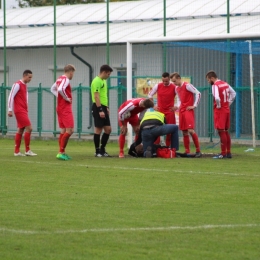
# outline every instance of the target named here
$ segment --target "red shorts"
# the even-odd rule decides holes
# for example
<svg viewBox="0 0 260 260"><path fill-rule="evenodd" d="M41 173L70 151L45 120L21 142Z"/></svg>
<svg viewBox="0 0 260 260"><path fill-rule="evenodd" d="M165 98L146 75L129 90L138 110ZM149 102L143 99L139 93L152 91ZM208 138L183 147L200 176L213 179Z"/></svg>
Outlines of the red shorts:
<svg viewBox="0 0 260 260"><path fill-rule="evenodd" d="M229 129L230 127L230 114L231 113L227 112L220 111L216 109L214 111L214 125L215 129Z"/></svg>
<svg viewBox="0 0 260 260"><path fill-rule="evenodd" d="M23 128L27 126L30 126L31 124L30 120L28 116L28 113L26 112L17 112L19 113L15 113L15 115L17 123L17 128Z"/></svg>
<svg viewBox="0 0 260 260"><path fill-rule="evenodd" d="M165 113L164 114L166 119L166 123L169 124L176 124L175 112L167 112Z"/></svg>
<svg viewBox="0 0 260 260"><path fill-rule="evenodd" d="M179 129L183 131L186 130L190 129L194 129L195 127L195 123L194 110L187 110L183 112L180 111L179 114Z"/></svg>
<svg viewBox="0 0 260 260"><path fill-rule="evenodd" d="M138 126L140 124L139 120L138 115L134 115L129 118L124 120L126 123L126 124L129 123L132 125L130 126ZM119 120L119 125L121 128L122 124L123 126L122 121Z"/></svg>
<svg viewBox="0 0 260 260"><path fill-rule="evenodd" d="M58 121L60 129L61 128L74 128L74 119L72 111L57 111Z"/></svg>

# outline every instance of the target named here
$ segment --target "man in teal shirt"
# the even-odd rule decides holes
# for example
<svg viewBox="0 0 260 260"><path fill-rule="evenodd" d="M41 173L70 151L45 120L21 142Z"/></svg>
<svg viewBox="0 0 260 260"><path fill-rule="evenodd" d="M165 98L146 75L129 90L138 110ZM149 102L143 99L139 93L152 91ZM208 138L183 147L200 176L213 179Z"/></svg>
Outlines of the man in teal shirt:
<svg viewBox="0 0 260 260"><path fill-rule="evenodd" d="M92 113L94 120L94 124L95 128L94 133L94 143L96 151L95 154L96 157L109 157L109 156L105 149L109 136L111 132L111 127L109 115L108 98L108 91L107 86L106 79L108 79L110 75L113 70L109 65L103 65L100 67L100 71L99 75L94 78L91 85L91 93L93 105L92 106ZM101 138L101 147L100 144L100 136L103 129L104 132Z"/></svg>

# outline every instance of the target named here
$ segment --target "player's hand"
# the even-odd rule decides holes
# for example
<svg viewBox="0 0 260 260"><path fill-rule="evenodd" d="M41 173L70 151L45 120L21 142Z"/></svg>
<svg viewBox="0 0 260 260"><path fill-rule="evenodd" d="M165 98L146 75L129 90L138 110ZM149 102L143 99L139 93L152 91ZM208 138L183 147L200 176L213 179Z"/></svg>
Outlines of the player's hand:
<svg viewBox="0 0 260 260"><path fill-rule="evenodd" d="M188 110L192 110L196 107L194 106L189 106L185 109Z"/></svg>
<svg viewBox="0 0 260 260"><path fill-rule="evenodd" d="M8 117L12 117L13 115L12 111L9 111L8 113Z"/></svg>
<svg viewBox="0 0 260 260"><path fill-rule="evenodd" d="M122 135L126 135L127 131L127 126L121 126L120 131L120 132Z"/></svg>
<svg viewBox="0 0 260 260"><path fill-rule="evenodd" d="M158 106L154 106L154 110L157 111L159 111L160 108Z"/></svg>
<svg viewBox="0 0 260 260"><path fill-rule="evenodd" d="M100 113L99 111L99 115L101 118L105 118L105 114L102 110Z"/></svg>
<svg viewBox="0 0 260 260"><path fill-rule="evenodd" d="M72 103L72 99L71 98L67 98L67 102Z"/></svg>
<svg viewBox="0 0 260 260"><path fill-rule="evenodd" d="M109 116L110 115L110 111L108 106L107 108L107 112Z"/></svg>

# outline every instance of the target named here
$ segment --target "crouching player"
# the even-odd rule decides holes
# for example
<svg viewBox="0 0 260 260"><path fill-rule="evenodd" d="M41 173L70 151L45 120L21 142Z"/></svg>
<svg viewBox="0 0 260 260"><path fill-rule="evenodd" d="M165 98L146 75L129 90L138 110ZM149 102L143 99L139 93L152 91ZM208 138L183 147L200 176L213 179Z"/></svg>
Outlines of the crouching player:
<svg viewBox="0 0 260 260"><path fill-rule="evenodd" d="M125 137L127 133L127 123L129 122L131 125L135 134L135 140L137 140L139 131L140 121L138 117L138 114L143 111L154 106L154 104L152 100L143 98L136 98L125 101L119 108L118 113L119 124L120 128L119 143L119 158L124 158L124 153Z"/></svg>

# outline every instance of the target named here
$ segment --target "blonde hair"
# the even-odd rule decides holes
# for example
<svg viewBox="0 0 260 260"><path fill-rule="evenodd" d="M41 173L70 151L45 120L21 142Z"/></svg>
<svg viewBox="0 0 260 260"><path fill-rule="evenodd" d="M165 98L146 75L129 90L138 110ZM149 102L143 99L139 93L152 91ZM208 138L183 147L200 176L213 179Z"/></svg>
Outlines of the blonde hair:
<svg viewBox="0 0 260 260"><path fill-rule="evenodd" d="M177 72L173 72L175 73L171 73L170 76L171 80L173 77L177 78L181 78L180 74Z"/></svg>
<svg viewBox="0 0 260 260"><path fill-rule="evenodd" d="M65 74L66 72L75 71L76 70L74 65L71 64L67 64L64 68L64 69Z"/></svg>

